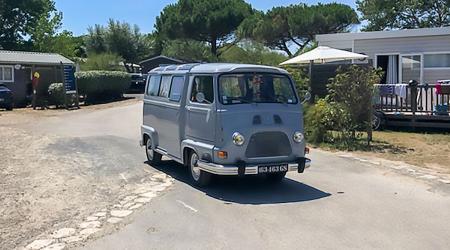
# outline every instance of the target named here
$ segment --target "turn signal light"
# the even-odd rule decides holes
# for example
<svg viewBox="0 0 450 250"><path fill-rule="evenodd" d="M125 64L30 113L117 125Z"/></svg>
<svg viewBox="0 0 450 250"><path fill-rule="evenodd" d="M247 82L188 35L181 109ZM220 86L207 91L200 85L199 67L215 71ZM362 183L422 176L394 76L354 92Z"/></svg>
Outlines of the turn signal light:
<svg viewBox="0 0 450 250"><path fill-rule="evenodd" d="M309 154L310 152L310 148L309 147L305 147L305 154Z"/></svg>
<svg viewBox="0 0 450 250"><path fill-rule="evenodd" d="M227 159L227 155L228 156L226 151L218 151L217 154L218 158L225 159Z"/></svg>

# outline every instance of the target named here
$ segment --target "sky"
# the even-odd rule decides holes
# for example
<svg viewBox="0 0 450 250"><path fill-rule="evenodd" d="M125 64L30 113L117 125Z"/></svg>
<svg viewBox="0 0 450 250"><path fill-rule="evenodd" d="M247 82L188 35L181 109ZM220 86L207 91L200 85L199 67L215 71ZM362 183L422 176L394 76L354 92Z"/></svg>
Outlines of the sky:
<svg viewBox="0 0 450 250"><path fill-rule="evenodd" d="M143 33L148 33L152 31L154 26L155 20L165 6L177 0L130 0L124 1L102 0L56 0L56 8L63 13L63 24L62 28L70 31L78 36L86 33L88 27L97 24L105 25L110 18L124 22L127 22L133 25L137 24ZM276 6L283 6L303 2L309 4L337 2L343 3L355 8L355 0L343 0L339 1L333 0L320 0L322 1L312 0L303 1L295 0L245 0L249 3L256 9L262 10L266 10Z"/></svg>

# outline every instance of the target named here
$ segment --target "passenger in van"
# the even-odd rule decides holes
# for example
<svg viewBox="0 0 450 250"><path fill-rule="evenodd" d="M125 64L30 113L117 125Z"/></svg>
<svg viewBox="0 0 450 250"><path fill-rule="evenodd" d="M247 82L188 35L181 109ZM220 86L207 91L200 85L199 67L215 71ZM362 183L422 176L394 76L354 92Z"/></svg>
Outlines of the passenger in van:
<svg viewBox="0 0 450 250"><path fill-rule="evenodd" d="M263 78L261 86L260 84L262 96L261 94L261 100L264 102L275 102L275 93L273 83L273 77L267 75L263 77Z"/></svg>

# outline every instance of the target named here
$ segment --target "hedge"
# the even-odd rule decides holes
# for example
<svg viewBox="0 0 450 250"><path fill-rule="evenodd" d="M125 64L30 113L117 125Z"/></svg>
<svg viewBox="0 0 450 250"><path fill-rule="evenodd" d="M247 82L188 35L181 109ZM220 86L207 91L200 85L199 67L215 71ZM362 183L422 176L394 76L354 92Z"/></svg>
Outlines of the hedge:
<svg viewBox="0 0 450 250"><path fill-rule="evenodd" d="M56 105L56 107L64 105L65 99L65 93L64 84L62 83L51 83L49 87L48 86L49 102L52 105Z"/></svg>
<svg viewBox="0 0 450 250"><path fill-rule="evenodd" d="M82 71L80 72L76 72L75 75L77 82L79 94L85 96L85 101L92 103L115 99L120 98L130 86L131 78L129 74L125 72L113 71Z"/></svg>

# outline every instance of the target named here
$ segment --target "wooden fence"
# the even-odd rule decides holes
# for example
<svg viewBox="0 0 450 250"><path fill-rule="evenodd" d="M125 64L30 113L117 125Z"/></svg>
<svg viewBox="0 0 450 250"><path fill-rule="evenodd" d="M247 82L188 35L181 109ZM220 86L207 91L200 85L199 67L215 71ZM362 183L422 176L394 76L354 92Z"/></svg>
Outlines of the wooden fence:
<svg viewBox="0 0 450 250"><path fill-rule="evenodd" d="M409 85L405 84L399 84L397 85L375 85L380 94L375 96L374 105L375 110L383 113L385 117L387 125L421 127L431 127L450 128L450 114L449 110L450 102L450 85L428 84Z"/></svg>
<svg viewBox="0 0 450 250"><path fill-rule="evenodd" d="M404 85L404 96L399 95L395 90L396 87L392 85L393 90L392 94L386 94L380 93L375 102L375 109L384 112L407 113L430 115L440 115L449 116L449 109L444 109L450 105L450 92L439 93L436 89L438 85L434 84L427 84L425 85ZM375 86L379 87L380 85Z"/></svg>

